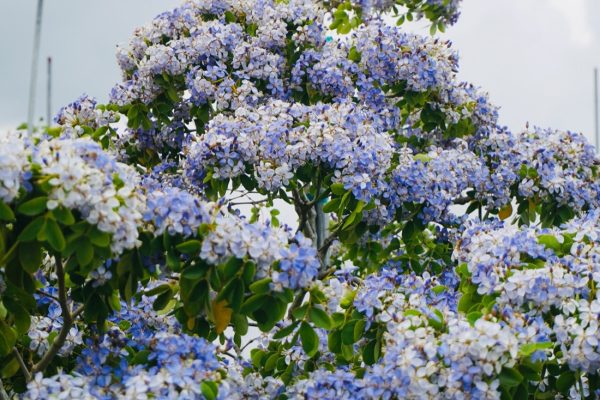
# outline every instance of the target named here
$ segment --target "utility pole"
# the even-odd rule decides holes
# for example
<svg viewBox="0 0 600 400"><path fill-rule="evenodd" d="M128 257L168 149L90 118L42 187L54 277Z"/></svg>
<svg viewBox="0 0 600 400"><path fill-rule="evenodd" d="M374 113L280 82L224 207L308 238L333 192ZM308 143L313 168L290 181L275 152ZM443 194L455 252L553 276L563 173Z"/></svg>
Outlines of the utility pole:
<svg viewBox="0 0 600 400"><path fill-rule="evenodd" d="M600 125L599 118L599 103L598 72L598 68L594 68L594 106L595 128L595 141L596 153L600 152L600 130L599 123Z"/></svg>
<svg viewBox="0 0 600 400"><path fill-rule="evenodd" d="M33 130L33 124L35 109L36 86L37 82L37 73L41 32L43 0L38 0L34 36L33 50L31 70L30 84L29 99L27 124L29 137L31 137Z"/></svg>
<svg viewBox="0 0 600 400"><path fill-rule="evenodd" d="M46 113L46 124L51 127L52 121L51 119L52 115L52 108L51 104L52 96L52 58L48 56L47 61L47 100L46 104L47 108Z"/></svg>

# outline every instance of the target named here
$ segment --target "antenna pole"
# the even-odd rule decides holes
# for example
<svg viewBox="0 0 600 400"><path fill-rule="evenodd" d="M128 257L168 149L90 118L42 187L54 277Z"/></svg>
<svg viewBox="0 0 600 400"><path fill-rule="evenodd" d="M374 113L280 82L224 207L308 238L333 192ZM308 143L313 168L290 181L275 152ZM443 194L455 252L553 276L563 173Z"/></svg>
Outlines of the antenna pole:
<svg viewBox="0 0 600 400"><path fill-rule="evenodd" d="M599 105L599 99L598 76L598 68L594 68L594 105L595 127L595 140L596 152L600 152L600 136Z"/></svg>
<svg viewBox="0 0 600 400"><path fill-rule="evenodd" d="M47 104L46 123L49 127L52 123L51 116L52 118L52 107L51 103L52 97L52 58L48 56L47 61Z"/></svg>
<svg viewBox="0 0 600 400"><path fill-rule="evenodd" d="M33 52L31 70L30 84L27 127L29 136L31 137L33 130L33 121L34 117L35 101L37 78L37 69L38 65L42 20L43 0L38 0L35 28L34 37Z"/></svg>

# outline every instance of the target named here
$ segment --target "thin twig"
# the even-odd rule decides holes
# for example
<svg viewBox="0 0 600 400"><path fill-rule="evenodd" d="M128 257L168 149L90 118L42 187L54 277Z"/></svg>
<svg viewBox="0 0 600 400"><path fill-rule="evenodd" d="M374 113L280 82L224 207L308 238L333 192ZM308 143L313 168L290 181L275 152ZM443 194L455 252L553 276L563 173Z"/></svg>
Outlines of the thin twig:
<svg viewBox="0 0 600 400"><path fill-rule="evenodd" d="M239 358L229 352L226 351L221 353L230 357L234 360L236 360Z"/></svg>
<svg viewBox="0 0 600 400"><path fill-rule="evenodd" d="M294 311L301 306L303 301L306 294L307 293L305 289L302 289L298 295L296 297L290 307L288 311L288 319L292 320L293 318L293 311Z"/></svg>
<svg viewBox="0 0 600 400"><path fill-rule="evenodd" d="M13 346L13 354L17 360L25 378L28 383L31 379L31 375L26 365L17 348Z"/></svg>
<svg viewBox="0 0 600 400"><path fill-rule="evenodd" d="M60 303L59 299L55 296L45 292L39 289L35 291L37 292L37 293L43 296L51 299L55 301L60 304Z"/></svg>
<svg viewBox="0 0 600 400"><path fill-rule="evenodd" d="M474 200L468 197L460 197L456 199L452 202L456 205L465 205Z"/></svg>
<svg viewBox="0 0 600 400"><path fill-rule="evenodd" d="M0 380L0 400L10 400L10 399L4 387L1 378Z"/></svg>
<svg viewBox="0 0 600 400"><path fill-rule="evenodd" d="M58 353L66 341L68 334L73 324L73 317L79 315L83 310L83 306L80 306L72 315L68 304L67 293L67 289L65 283L65 275L62 260L59 256L55 256L56 273L58 284L58 298L61 309L61 314L63 318L63 324L57 336L51 346L38 363L34 365L31 371L31 376L34 376L38 372L44 371Z"/></svg>
<svg viewBox="0 0 600 400"><path fill-rule="evenodd" d="M242 353L246 348L246 347L257 340L258 340L258 337L256 337L251 339L248 342L242 346L240 350Z"/></svg>
<svg viewBox="0 0 600 400"><path fill-rule="evenodd" d="M236 202L232 202L227 205L231 206L248 205L254 205L264 203L268 201L268 199L262 199L260 200L248 201Z"/></svg>

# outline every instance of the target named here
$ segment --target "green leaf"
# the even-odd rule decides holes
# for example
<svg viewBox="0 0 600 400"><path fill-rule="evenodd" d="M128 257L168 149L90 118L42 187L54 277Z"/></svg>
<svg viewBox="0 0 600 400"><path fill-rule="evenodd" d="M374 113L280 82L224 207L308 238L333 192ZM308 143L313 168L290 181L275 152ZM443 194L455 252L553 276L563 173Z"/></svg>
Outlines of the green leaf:
<svg viewBox="0 0 600 400"><path fill-rule="evenodd" d="M500 373L499 377L501 385L506 388L510 388L518 386L523 380L523 376L519 372L517 369L504 367Z"/></svg>
<svg viewBox="0 0 600 400"><path fill-rule="evenodd" d="M334 330L328 333L328 350L334 353L340 353L342 344L341 337L341 331L337 330Z"/></svg>
<svg viewBox="0 0 600 400"><path fill-rule="evenodd" d="M357 320L352 320L343 328L341 333L342 343L345 345L351 345L355 342L354 337L354 329L357 322Z"/></svg>
<svg viewBox="0 0 600 400"><path fill-rule="evenodd" d="M52 210L52 214L58 222L62 223L61 224L69 226L75 223L75 219L71 211L68 209L64 207L57 207L56 209Z"/></svg>
<svg viewBox="0 0 600 400"><path fill-rule="evenodd" d="M189 240L187 241L176 245L176 249L182 253L187 254L192 254L196 253L200 250L201 246L201 242L197 240Z"/></svg>
<svg viewBox="0 0 600 400"><path fill-rule="evenodd" d="M252 349L250 359L251 357L252 363L257 368L261 366L261 362L266 353L265 351L258 349Z"/></svg>
<svg viewBox="0 0 600 400"><path fill-rule="evenodd" d="M239 259L235 257L231 257L222 267L223 277L224 280L228 280L230 279L238 273L243 264L243 260Z"/></svg>
<svg viewBox="0 0 600 400"><path fill-rule="evenodd" d="M230 23L238 21L237 20L237 16L236 18L235 14L230 11L226 11L225 14L225 18L226 22Z"/></svg>
<svg viewBox="0 0 600 400"><path fill-rule="evenodd" d="M178 102L179 100L179 96L175 88L171 86L167 89L167 94L170 99L174 102Z"/></svg>
<svg viewBox="0 0 600 400"><path fill-rule="evenodd" d="M279 353L273 352L267 359L263 367L266 372L270 372L274 370L276 367L278 360L280 357Z"/></svg>
<svg viewBox="0 0 600 400"><path fill-rule="evenodd" d="M327 202L323 207L323 212L328 213L332 212L337 211L341 203L341 198L336 198Z"/></svg>
<svg viewBox="0 0 600 400"><path fill-rule="evenodd" d="M241 308L245 288L243 283L241 279L237 278L227 283L219 293L217 297L218 301L222 300L227 299L231 309L237 312Z"/></svg>
<svg viewBox="0 0 600 400"><path fill-rule="evenodd" d="M157 296L153 304L153 308L155 311L159 311L165 309L173 297L173 293L170 289L166 291Z"/></svg>
<svg viewBox="0 0 600 400"><path fill-rule="evenodd" d="M76 250L75 248L76 253L76 257L78 262L81 267L85 267L92 262L94 255L94 249L90 241L87 237L82 237L77 240Z"/></svg>
<svg viewBox="0 0 600 400"><path fill-rule="evenodd" d="M108 247L110 244L110 234L101 231L95 227L89 232L88 236L90 240L95 246L100 247Z"/></svg>
<svg viewBox="0 0 600 400"><path fill-rule="evenodd" d="M51 246L58 252L62 251L66 247L66 242L64 237L62 231L57 222L51 219L47 219L45 226L45 233L46 239Z"/></svg>
<svg viewBox="0 0 600 400"><path fill-rule="evenodd" d="M201 383L201 389L202 393L207 400L214 400L217 398L218 394L218 387L214 382L210 381L205 381Z"/></svg>
<svg viewBox="0 0 600 400"><path fill-rule="evenodd" d="M262 307L262 306L267 299L267 296L264 294L255 294L244 301L241 308L241 313L248 314Z"/></svg>
<svg viewBox="0 0 600 400"><path fill-rule="evenodd" d="M361 58L361 53L358 51L357 50L355 46L353 46L350 50L348 55L348 59L355 62L360 62Z"/></svg>
<svg viewBox="0 0 600 400"><path fill-rule="evenodd" d="M319 308L311 307L309 310L309 315L310 319L317 327L329 330L332 325L332 321L329 315L323 310Z"/></svg>
<svg viewBox="0 0 600 400"><path fill-rule="evenodd" d="M551 349L553 347L553 343L551 342L539 342L537 343L527 343L521 346L519 350L520 355L525 357L529 356L535 352L541 350Z"/></svg>
<svg viewBox="0 0 600 400"><path fill-rule="evenodd" d="M200 265L196 265L188 267L183 271L182 276L182 278L192 281L196 281L201 279L205 277L206 275L206 268Z"/></svg>
<svg viewBox="0 0 600 400"><path fill-rule="evenodd" d="M25 242L19 244L19 248L18 252L19 256L19 261L22 268L27 272L31 274L35 273L40 267L42 262L43 256L43 252L42 248L40 244L36 242Z"/></svg>
<svg viewBox="0 0 600 400"><path fill-rule="evenodd" d="M158 295L172 289L171 288L170 285L165 283L145 292L144 295L148 297Z"/></svg>
<svg viewBox="0 0 600 400"><path fill-rule="evenodd" d="M7 310L10 312L14 320L14 324L19 335L22 335L27 333L31 324L30 315L26 308L21 305L18 300L8 297L3 300Z"/></svg>
<svg viewBox="0 0 600 400"><path fill-rule="evenodd" d="M296 319L298 320L303 319L306 314L308 308L308 304L305 304L297 308L292 311L292 316Z"/></svg>
<svg viewBox="0 0 600 400"><path fill-rule="evenodd" d="M471 325L474 325L477 320L483 316L483 314L479 311L473 311L467 315L467 319Z"/></svg>
<svg viewBox="0 0 600 400"><path fill-rule="evenodd" d="M7 365L2 366L0 370L0 378L5 379L9 378L15 375L20 369L20 365L16 357L13 357L10 361L5 364Z"/></svg>
<svg viewBox="0 0 600 400"><path fill-rule="evenodd" d="M368 365L372 365L373 364L377 361L375 357L375 348L377 344L377 340L371 340L363 349L362 353L364 362Z"/></svg>
<svg viewBox="0 0 600 400"><path fill-rule="evenodd" d="M432 24L430 27L430 34L434 36L437 31L437 26L436 24Z"/></svg>
<svg viewBox="0 0 600 400"><path fill-rule="evenodd" d="M341 196L345 194L346 193L346 189L345 189L343 184L341 183L335 183L330 186L332 193L338 196Z"/></svg>
<svg viewBox="0 0 600 400"><path fill-rule="evenodd" d="M356 342L363 336L365 329L366 325L366 321L362 319L359 319L354 326L353 332L354 338L353 337L355 343Z"/></svg>
<svg viewBox="0 0 600 400"><path fill-rule="evenodd" d="M300 327L299 332L302 344L302 347L306 354L310 357L314 356L317 353L318 349L319 340L317 335L313 328L307 323L303 321Z"/></svg>
<svg viewBox="0 0 600 400"><path fill-rule="evenodd" d="M552 250L556 252L560 252L561 248L561 244L555 236L551 234L543 234L539 236L538 237L538 242L543 245L547 248Z"/></svg>
<svg viewBox="0 0 600 400"><path fill-rule="evenodd" d="M273 280L270 278L264 278L262 279L257 281L251 284L249 287L252 292L256 294L264 294L270 292L270 284Z"/></svg>
<svg viewBox="0 0 600 400"><path fill-rule="evenodd" d="M12 210L7 204L2 201L0 201L0 220L9 221L13 221L15 220L15 216Z"/></svg>
<svg viewBox="0 0 600 400"><path fill-rule="evenodd" d="M241 314L234 314L232 318L232 323L234 327L235 332L240 335L242 336L247 334L248 330L248 320L246 316Z"/></svg>
<svg viewBox="0 0 600 400"><path fill-rule="evenodd" d="M574 385L576 380L575 375L572 371L566 371L561 374L558 378L556 382L556 388L562 393L566 395L569 393L569 389Z"/></svg>
<svg viewBox="0 0 600 400"><path fill-rule="evenodd" d="M16 342L17 336L14 330L10 327L2 320L0 320L0 356L4 356L10 353Z"/></svg>
<svg viewBox="0 0 600 400"><path fill-rule="evenodd" d="M148 350L142 350L138 352L137 352L131 361L131 364L136 365L142 364L146 364L152 351Z"/></svg>
<svg viewBox="0 0 600 400"><path fill-rule="evenodd" d="M273 338L277 340L281 339L291 334L298 324L300 322L296 321L281 329L273 335Z"/></svg>
<svg viewBox="0 0 600 400"><path fill-rule="evenodd" d="M46 210L46 205L48 200L47 196L42 196L30 200L26 202L19 205L17 211L22 214L29 216L34 216L39 214Z"/></svg>
<svg viewBox="0 0 600 400"><path fill-rule="evenodd" d="M471 293L466 293L461 296L461 297L458 303L458 311L464 313L468 313L468 312L472 307L475 303L475 296Z"/></svg>

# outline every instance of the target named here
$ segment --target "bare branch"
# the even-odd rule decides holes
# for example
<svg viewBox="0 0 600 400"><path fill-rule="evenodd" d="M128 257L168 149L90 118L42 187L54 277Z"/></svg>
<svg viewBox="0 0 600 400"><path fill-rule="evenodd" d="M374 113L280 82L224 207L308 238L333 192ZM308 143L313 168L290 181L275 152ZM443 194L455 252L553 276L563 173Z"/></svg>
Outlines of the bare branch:
<svg viewBox="0 0 600 400"><path fill-rule="evenodd" d="M21 370L27 382L31 381L31 375L26 365L17 348L15 346L13 349L13 354L17 360L19 364Z"/></svg>
<svg viewBox="0 0 600 400"><path fill-rule="evenodd" d="M302 289L298 295L296 297L290 307L288 311L288 319L292 320L293 318L293 311L300 307L301 306L303 301L306 294L307 293L305 289Z"/></svg>
<svg viewBox="0 0 600 400"><path fill-rule="evenodd" d="M10 400L10 399L4 387L1 378L0 380L0 400Z"/></svg>
<svg viewBox="0 0 600 400"><path fill-rule="evenodd" d="M67 291L65 283L65 275L62 260L59 256L55 256L56 273L58 284L58 299L61 309L61 314L63 318L63 324L59 333L50 347L39 362L32 367L30 378L38 372L44 371L58 353L63 346L70 330L73 325L74 317L78 316L83 310L83 306L81 306L72 314L68 304Z"/></svg>
<svg viewBox="0 0 600 400"><path fill-rule="evenodd" d="M55 296L45 292L39 289L35 291L37 292L35 293L39 293L38 294L51 299L55 301L60 304L60 303L59 299Z"/></svg>

